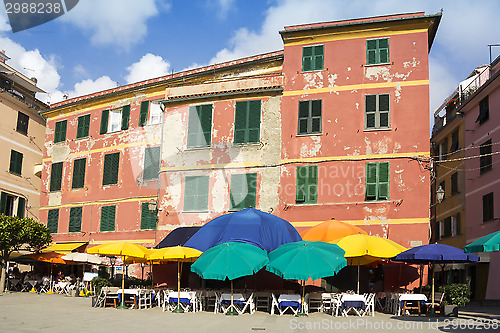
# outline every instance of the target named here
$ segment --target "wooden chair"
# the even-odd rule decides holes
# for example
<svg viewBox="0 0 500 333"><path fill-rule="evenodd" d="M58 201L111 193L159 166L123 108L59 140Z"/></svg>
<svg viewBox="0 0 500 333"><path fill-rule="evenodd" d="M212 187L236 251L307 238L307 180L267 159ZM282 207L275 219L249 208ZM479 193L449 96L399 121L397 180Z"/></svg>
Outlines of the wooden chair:
<svg viewBox="0 0 500 333"><path fill-rule="evenodd" d="M119 289L118 287L104 287L101 289L101 293L103 300L102 306L106 308L106 305L112 305L116 308L117 308L118 298L118 293L117 293Z"/></svg>
<svg viewBox="0 0 500 333"><path fill-rule="evenodd" d="M429 298L428 296L428 302L426 303L427 311L428 313L432 308L434 309L434 313L437 313L442 314L442 301L443 303L445 293L437 292L435 293L434 294L434 303L432 303L432 294Z"/></svg>

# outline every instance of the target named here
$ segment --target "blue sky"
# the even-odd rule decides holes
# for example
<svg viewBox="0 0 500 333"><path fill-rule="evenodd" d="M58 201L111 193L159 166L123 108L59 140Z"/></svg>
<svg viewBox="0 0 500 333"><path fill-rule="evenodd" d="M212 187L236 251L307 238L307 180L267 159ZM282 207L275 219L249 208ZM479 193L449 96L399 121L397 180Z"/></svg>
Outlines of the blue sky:
<svg viewBox="0 0 500 333"><path fill-rule="evenodd" d="M22 32L12 33L4 7L0 5L0 47L11 59L7 63L29 77L37 77L40 87L49 94L37 96L50 104L60 101L64 94L73 97L186 69L281 49L282 45L279 31L288 25L418 11L434 14L443 8L444 14L430 55L431 113L475 67L489 61L488 44L500 43L500 21L497 16L500 11L500 1L494 0L469 1L457 0L415 0L411 1L395 0L306 0L135 0L81 0L74 9L53 21ZM500 54L500 46L494 49L494 56Z"/></svg>

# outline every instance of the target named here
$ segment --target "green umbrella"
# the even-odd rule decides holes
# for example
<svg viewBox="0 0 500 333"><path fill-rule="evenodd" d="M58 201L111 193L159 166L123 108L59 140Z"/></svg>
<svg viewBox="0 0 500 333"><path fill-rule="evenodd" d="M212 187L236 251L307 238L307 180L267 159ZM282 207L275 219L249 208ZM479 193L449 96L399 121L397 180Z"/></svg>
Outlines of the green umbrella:
<svg viewBox="0 0 500 333"><path fill-rule="evenodd" d="M490 234L486 235L466 246L465 247L465 253L480 252L485 252L500 251L500 231L497 231Z"/></svg>
<svg viewBox="0 0 500 333"><path fill-rule="evenodd" d="M285 279L302 280L303 291L302 296L302 304L301 311L303 312L305 281L310 278L314 280L325 277L334 275L348 264L344 256L345 252L338 245L316 241L300 241L282 245L275 250L269 253L269 263L265 269Z"/></svg>
<svg viewBox="0 0 500 333"><path fill-rule="evenodd" d="M190 269L204 279L209 279L224 280L229 279L231 282L231 300L230 311L225 314L237 314L233 304L233 280L240 277L254 274L266 265L269 261L266 251L250 244L237 242L230 242L217 245L205 251L194 263Z"/></svg>

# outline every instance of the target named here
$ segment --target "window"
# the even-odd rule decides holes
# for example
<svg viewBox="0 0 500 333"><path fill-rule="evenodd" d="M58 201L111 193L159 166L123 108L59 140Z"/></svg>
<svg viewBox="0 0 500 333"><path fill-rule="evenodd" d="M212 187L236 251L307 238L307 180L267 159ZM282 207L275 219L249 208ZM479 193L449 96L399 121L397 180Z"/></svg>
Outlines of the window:
<svg viewBox="0 0 500 333"><path fill-rule="evenodd" d="M452 134L452 141L450 149L450 152L454 152L459 149L459 132L457 128Z"/></svg>
<svg viewBox="0 0 500 333"><path fill-rule="evenodd" d="M452 235L452 222L451 217L446 217L443 222L444 226L443 231L444 231L443 236L444 238L451 237Z"/></svg>
<svg viewBox="0 0 500 333"><path fill-rule="evenodd" d="M189 112L187 146L191 148L194 147L205 147L211 145L211 137L212 115L212 105L210 104L204 105L192 106L189 108Z"/></svg>
<svg viewBox="0 0 500 333"><path fill-rule="evenodd" d="M110 133L122 130L125 130L129 128L130 105L126 105L121 108L110 110L103 110L102 113L100 130L100 134Z"/></svg>
<svg viewBox="0 0 500 333"><path fill-rule="evenodd" d="M490 139L480 145L480 174L486 173L492 169L492 140Z"/></svg>
<svg viewBox="0 0 500 333"><path fill-rule="evenodd" d="M56 191L60 191L61 189L62 176L63 166L63 162L59 162L57 163L53 163L51 167L50 184L50 192Z"/></svg>
<svg viewBox="0 0 500 333"><path fill-rule="evenodd" d="M103 181L103 185L113 185L118 183L118 177L119 165L120 153L118 152L116 153L106 154L104 158Z"/></svg>
<svg viewBox="0 0 500 333"><path fill-rule="evenodd" d="M459 193L458 188L458 174L456 171L455 173L451 175L451 193L452 195L458 193Z"/></svg>
<svg viewBox="0 0 500 333"><path fill-rule="evenodd" d="M11 150L10 162L9 171L10 172L17 175L21 175L22 168L23 154L18 152L14 150Z"/></svg>
<svg viewBox="0 0 500 333"><path fill-rule="evenodd" d="M64 121L60 121L56 122L55 126L54 143L62 142L66 140L67 120L62 120Z"/></svg>
<svg viewBox="0 0 500 333"><path fill-rule="evenodd" d="M152 125L153 124L158 124L161 122L161 118L162 112L159 103L156 103L148 101L142 101L141 104L139 120L139 126L144 126L148 124ZM148 111L149 113L149 122L148 119Z"/></svg>
<svg viewBox="0 0 500 333"><path fill-rule="evenodd" d="M149 205L146 201L146 203L142 203L141 216L141 230L145 230L156 229L156 218L155 213L150 211L149 209Z"/></svg>
<svg viewBox="0 0 500 333"><path fill-rule="evenodd" d="M184 211L207 211L208 209L209 176L191 176L185 178L185 184L184 207Z"/></svg>
<svg viewBox="0 0 500 333"><path fill-rule="evenodd" d="M115 222L116 206L112 205L114 206L103 206L101 209L101 218L100 231L103 232L110 231L114 231L115 229Z"/></svg>
<svg viewBox="0 0 500 333"><path fill-rule="evenodd" d="M461 234L460 217L460 213L455 214L457 215L451 216L451 236L453 237Z"/></svg>
<svg viewBox="0 0 500 333"><path fill-rule="evenodd" d="M480 125L487 121L489 118L489 102L488 97L487 95L484 99L479 102L479 114L475 122L479 122Z"/></svg>
<svg viewBox="0 0 500 333"><path fill-rule="evenodd" d="M317 45L315 46L307 46L303 47L302 60L302 70L303 72L307 71L322 70L324 62L324 45Z"/></svg>
<svg viewBox="0 0 500 333"><path fill-rule="evenodd" d="M248 174L234 174L231 176L230 203L231 205L230 210L237 210L246 208L251 207L255 207L256 201L256 191L257 173L250 173Z"/></svg>
<svg viewBox="0 0 500 333"><path fill-rule="evenodd" d="M298 134L314 134L321 133L322 127L322 119L321 115L322 111L322 100L310 100L308 101L299 101L298 129Z"/></svg>
<svg viewBox="0 0 500 333"><path fill-rule="evenodd" d="M378 94L376 95L365 95L365 129L379 129L390 128L390 94Z"/></svg>
<svg viewBox="0 0 500 333"><path fill-rule="evenodd" d="M89 135L90 118L90 114L86 114L88 115L79 116L78 119L77 128L77 132L76 139L81 138L88 137Z"/></svg>
<svg viewBox="0 0 500 333"><path fill-rule="evenodd" d="M440 233L441 221L436 221L434 225L434 240L437 240L441 239L442 234Z"/></svg>
<svg viewBox="0 0 500 333"><path fill-rule="evenodd" d="M149 108L149 101L142 101L141 103L139 119L139 126L145 126L147 123L147 119Z"/></svg>
<svg viewBox="0 0 500 333"><path fill-rule="evenodd" d="M368 201L389 200L389 170L390 166L389 162L371 162L366 164L366 200Z"/></svg>
<svg viewBox="0 0 500 333"><path fill-rule="evenodd" d="M318 172L317 173L318 165L314 165L310 166L298 166L296 170L296 204L313 204L317 203L317 194Z"/></svg>
<svg viewBox="0 0 500 333"><path fill-rule="evenodd" d="M86 158L81 158L83 159L75 159L74 162L73 172L72 183L72 187L73 189L82 188L84 187L85 178L86 162Z"/></svg>
<svg viewBox="0 0 500 333"><path fill-rule="evenodd" d="M494 203L493 192L487 194L482 197L483 207L483 223L489 221L494 220Z"/></svg>
<svg viewBox="0 0 500 333"><path fill-rule="evenodd" d="M143 180L146 181L158 179L159 168L160 158L160 146L156 147L147 147L145 150L144 164L143 175Z"/></svg>
<svg viewBox="0 0 500 333"><path fill-rule="evenodd" d="M48 211L47 226L47 227L51 233L57 233L58 231L58 225L59 213L59 209L52 209Z"/></svg>
<svg viewBox="0 0 500 333"><path fill-rule="evenodd" d="M72 207L70 210L69 223L69 227L68 232L81 232L82 211L82 207Z"/></svg>
<svg viewBox="0 0 500 333"><path fill-rule="evenodd" d="M25 135L27 135L28 131L29 116L21 112L18 112L18 116L17 123L16 131Z"/></svg>
<svg viewBox="0 0 500 333"><path fill-rule="evenodd" d="M447 158L448 150L448 138L444 138L442 142L439 145L439 149L440 161L443 160Z"/></svg>
<svg viewBox="0 0 500 333"><path fill-rule="evenodd" d="M366 41L366 49L367 65L380 64L384 64L389 63L389 38L382 38L380 39L374 39Z"/></svg>
<svg viewBox="0 0 500 333"><path fill-rule="evenodd" d="M14 212L16 211L16 201L17 203L17 216L24 219L25 207L25 198L11 195L5 192L1 192L0 201L0 213L9 216L14 216Z"/></svg>
<svg viewBox="0 0 500 333"><path fill-rule="evenodd" d="M260 140L260 130L261 108L261 100L254 100L252 101L242 101L236 102L235 109L235 119L234 142L235 144L258 143Z"/></svg>

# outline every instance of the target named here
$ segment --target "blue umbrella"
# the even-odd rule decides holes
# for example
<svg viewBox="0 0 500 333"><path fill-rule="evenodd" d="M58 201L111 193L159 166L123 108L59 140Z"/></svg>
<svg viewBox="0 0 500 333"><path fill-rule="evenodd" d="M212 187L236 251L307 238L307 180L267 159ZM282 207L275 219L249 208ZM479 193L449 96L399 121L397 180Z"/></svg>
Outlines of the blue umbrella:
<svg viewBox="0 0 500 333"><path fill-rule="evenodd" d="M182 246L202 227L198 226L192 226L190 227L180 227L173 230L161 241L154 247L157 249L163 248L167 247Z"/></svg>
<svg viewBox="0 0 500 333"><path fill-rule="evenodd" d="M479 261L479 256L472 254L468 254L462 249L447 245L434 243L436 244L430 244L418 246L402 252L391 260L396 261L419 264L439 264L467 262L475 262ZM432 303L434 307L434 275L432 274Z"/></svg>
<svg viewBox="0 0 500 333"><path fill-rule="evenodd" d="M293 226L288 222L278 217L253 208L249 208L217 217L206 224L185 243L184 246L194 248L204 252L208 249L216 245L227 242L239 242L251 244L269 252L284 244L302 240L299 234Z"/></svg>

